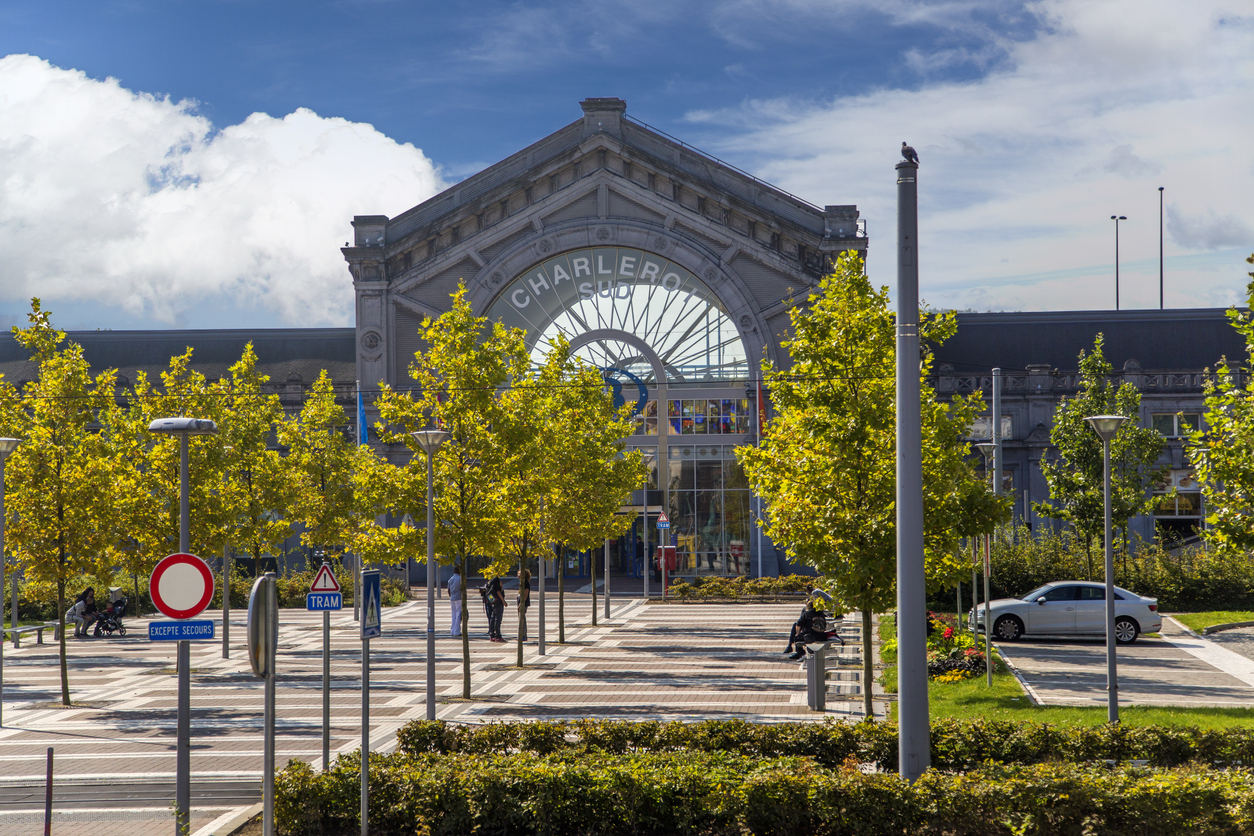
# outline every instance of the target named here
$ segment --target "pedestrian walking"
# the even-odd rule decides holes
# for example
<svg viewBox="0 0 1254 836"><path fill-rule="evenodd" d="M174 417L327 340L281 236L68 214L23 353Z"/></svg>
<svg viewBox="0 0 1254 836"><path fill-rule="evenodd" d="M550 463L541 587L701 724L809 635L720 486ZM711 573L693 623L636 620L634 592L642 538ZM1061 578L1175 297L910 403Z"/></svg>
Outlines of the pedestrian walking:
<svg viewBox="0 0 1254 836"><path fill-rule="evenodd" d="M447 583L451 612L451 636L458 637L462 635L462 601L461 597L462 581L459 566L455 563L452 570L452 574Z"/></svg>
<svg viewBox="0 0 1254 836"><path fill-rule="evenodd" d="M489 641L500 642L504 641L500 631L504 610L506 604L503 586L499 577L491 577L482 589L489 617Z"/></svg>
<svg viewBox="0 0 1254 836"><path fill-rule="evenodd" d="M531 586L530 581L531 574L527 568L521 568L518 575L519 581L519 589L517 603L519 610L519 630L518 641L523 642L527 641L527 629L526 614L529 604Z"/></svg>

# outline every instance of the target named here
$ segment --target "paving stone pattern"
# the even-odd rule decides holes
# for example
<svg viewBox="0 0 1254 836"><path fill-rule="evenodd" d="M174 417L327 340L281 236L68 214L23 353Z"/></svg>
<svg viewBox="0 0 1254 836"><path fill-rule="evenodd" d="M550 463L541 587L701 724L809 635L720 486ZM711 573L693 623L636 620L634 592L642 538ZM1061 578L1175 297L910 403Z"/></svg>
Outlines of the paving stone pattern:
<svg viewBox="0 0 1254 836"><path fill-rule="evenodd" d="M591 596L567 594L566 645L556 643L556 594L548 592L548 654L538 655L534 602L529 613L531 641L524 643L524 668L515 668L516 644L487 643L482 613L470 609L473 700L461 701L461 639L450 637L448 601L436 602L438 717L456 722L477 723L519 719L600 718L683 720L736 717L765 722L861 717L857 627L851 616L846 631L849 653L829 654L829 709L820 715L806 706L804 665L781 654L797 604L647 604L638 599L615 599L611 621L590 625ZM42 819L46 748L55 747L55 833L89 822L93 836L171 834L176 710L175 644L148 641L146 621L130 619L127 638L70 639L69 663L73 707L61 708L56 644L4 649L4 727L0 729L0 836L38 832ZM252 676L244 653L245 613L233 611L231 659L222 659L221 640L192 643L192 771L194 795L192 833L228 810L259 799L262 738L262 683ZM371 745L373 751L390 751L401 724L425 717L425 600L383 611L384 635L371 641ZM321 764L322 615L285 609L281 615L277 692L277 765L294 757ZM350 610L332 616L332 757L360 747L361 643ZM502 626L507 639L515 632L517 613L511 605Z"/></svg>

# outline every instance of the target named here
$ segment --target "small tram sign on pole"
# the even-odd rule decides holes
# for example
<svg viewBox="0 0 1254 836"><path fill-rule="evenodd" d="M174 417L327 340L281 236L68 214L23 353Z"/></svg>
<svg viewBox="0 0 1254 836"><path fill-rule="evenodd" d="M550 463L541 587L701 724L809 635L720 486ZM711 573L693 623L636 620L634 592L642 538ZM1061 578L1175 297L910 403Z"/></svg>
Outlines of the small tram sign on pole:
<svg viewBox="0 0 1254 836"><path fill-rule="evenodd" d="M670 523L667 516L664 512L659 515L656 525L658 529L669 529Z"/></svg>
<svg viewBox="0 0 1254 836"><path fill-rule="evenodd" d="M342 607L342 595L340 586L328 564L324 563L318 571L307 595L307 611L339 611Z"/></svg>

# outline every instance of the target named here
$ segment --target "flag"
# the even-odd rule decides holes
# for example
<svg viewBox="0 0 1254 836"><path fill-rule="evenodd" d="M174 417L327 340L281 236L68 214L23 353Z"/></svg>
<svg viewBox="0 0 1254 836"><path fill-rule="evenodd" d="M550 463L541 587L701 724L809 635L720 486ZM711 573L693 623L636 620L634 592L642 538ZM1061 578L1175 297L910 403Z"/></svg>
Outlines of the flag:
<svg viewBox="0 0 1254 836"><path fill-rule="evenodd" d="M357 396L358 418L358 444L365 444L369 442L368 433L368 425L362 395L360 389L358 389Z"/></svg>
<svg viewBox="0 0 1254 836"><path fill-rule="evenodd" d="M764 401L761 381L761 377L757 381L757 394L758 418L757 433L759 445L764 434L766 418L766 406Z"/></svg>

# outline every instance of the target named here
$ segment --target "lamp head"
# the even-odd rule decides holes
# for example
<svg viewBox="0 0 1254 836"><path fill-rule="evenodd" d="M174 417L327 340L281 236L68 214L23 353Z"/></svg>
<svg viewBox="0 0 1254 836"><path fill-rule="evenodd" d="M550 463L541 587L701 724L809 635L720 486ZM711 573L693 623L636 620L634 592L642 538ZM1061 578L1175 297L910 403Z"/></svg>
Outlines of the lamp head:
<svg viewBox="0 0 1254 836"><path fill-rule="evenodd" d="M1129 419L1125 416L1115 415L1088 416L1085 419L1105 444L1113 440L1121 425Z"/></svg>
<svg viewBox="0 0 1254 836"><path fill-rule="evenodd" d="M17 447L20 443L22 439L7 438L0 438L0 460L7 458L7 456L14 452Z"/></svg>
<svg viewBox="0 0 1254 836"><path fill-rule="evenodd" d="M411 433L425 453L432 456L452 435L446 431L435 429L426 429Z"/></svg>
<svg viewBox="0 0 1254 836"><path fill-rule="evenodd" d="M991 442L981 442L974 445L983 455L987 464L991 464L994 456L997 445Z"/></svg>
<svg viewBox="0 0 1254 836"><path fill-rule="evenodd" d="M216 424L213 420L184 417L158 418L149 424L149 432L177 435L181 434L194 435L214 434L218 431Z"/></svg>

